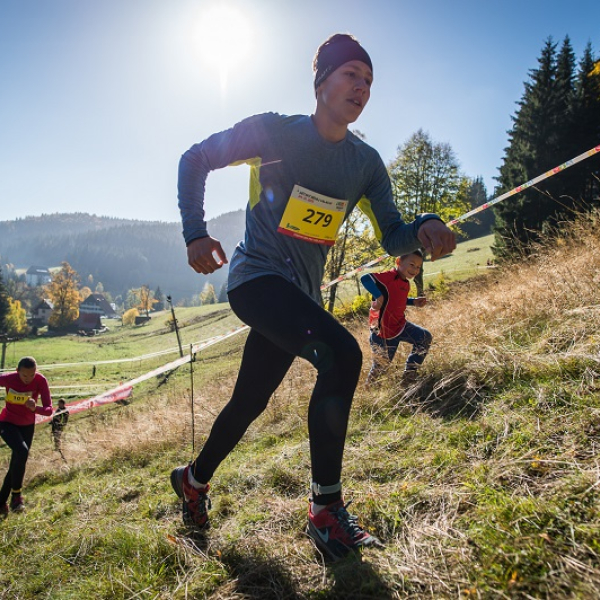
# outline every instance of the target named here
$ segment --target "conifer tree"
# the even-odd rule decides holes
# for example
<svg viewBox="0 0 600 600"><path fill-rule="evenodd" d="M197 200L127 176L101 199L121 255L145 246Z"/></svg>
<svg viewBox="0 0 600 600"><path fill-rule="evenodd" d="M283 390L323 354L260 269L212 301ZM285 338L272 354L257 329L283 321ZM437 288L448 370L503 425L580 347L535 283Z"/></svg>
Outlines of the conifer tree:
<svg viewBox="0 0 600 600"><path fill-rule="evenodd" d="M157 312L165 309L165 297L161 289L158 285L154 293L154 302L155 300L154 308Z"/></svg>
<svg viewBox="0 0 600 600"><path fill-rule="evenodd" d="M586 78L593 67L591 48L587 49L578 75L575 71L575 58L570 41L567 35L557 55L557 46L550 37L545 43L538 61L538 68L531 71L529 80L524 85L525 90L509 132L509 142L500 170L498 195L517 187L578 155L597 144L586 132L598 130L600 107L600 99L594 104L593 89L596 80ZM545 231L565 219L573 219L576 211L582 208L588 209L594 200L593 193L589 194L586 202L582 203L582 181L586 179L583 169L576 166L571 170L562 172L520 192L496 205L496 237L494 251L500 258L509 257L521 251L527 252L531 243L539 240ZM590 159L585 168L597 168L598 162L596 157ZM587 111L584 107L592 107L592 111Z"/></svg>
<svg viewBox="0 0 600 600"><path fill-rule="evenodd" d="M538 68L530 71L530 81L524 83L525 90L521 100L517 103L519 107L515 116L512 117L513 127L509 132L509 145L505 150L504 162L500 169L498 194L504 193L526 182L554 165L557 147L556 112L556 45L550 37L545 44L538 62ZM543 223L553 207L550 199L538 190L529 188L497 205L495 211L497 218L495 253L501 257L510 255L538 237Z"/></svg>
<svg viewBox="0 0 600 600"><path fill-rule="evenodd" d="M461 230L467 238L476 238L490 233L494 222L494 216L491 210L486 210L475 215L461 224ZM487 189L482 177L480 175L472 181L468 192L469 210L474 209L488 201L488 196Z"/></svg>
<svg viewBox="0 0 600 600"><path fill-rule="evenodd" d="M571 134L576 148L574 154L576 155L600 144L600 60L594 60L591 44L587 43L580 61L575 83L575 97L573 113L573 126ZM573 193L584 209L594 206L598 206L600 202L600 155L596 154L571 169L573 173L574 187Z"/></svg>

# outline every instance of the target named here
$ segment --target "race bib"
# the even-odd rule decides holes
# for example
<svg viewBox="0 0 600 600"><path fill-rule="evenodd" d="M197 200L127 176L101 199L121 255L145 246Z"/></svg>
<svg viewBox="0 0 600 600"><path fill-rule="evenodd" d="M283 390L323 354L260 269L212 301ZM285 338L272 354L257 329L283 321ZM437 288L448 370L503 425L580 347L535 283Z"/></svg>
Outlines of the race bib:
<svg viewBox="0 0 600 600"><path fill-rule="evenodd" d="M29 398L31 398L32 392L17 392L12 389L9 389L6 396L6 402L12 404L24 405Z"/></svg>
<svg viewBox="0 0 600 600"><path fill-rule="evenodd" d="M287 235L313 243L324 244L330 246L334 245L338 230L343 222L347 207L348 201L328 197L309 190L295 184L278 228L278 232Z"/></svg>

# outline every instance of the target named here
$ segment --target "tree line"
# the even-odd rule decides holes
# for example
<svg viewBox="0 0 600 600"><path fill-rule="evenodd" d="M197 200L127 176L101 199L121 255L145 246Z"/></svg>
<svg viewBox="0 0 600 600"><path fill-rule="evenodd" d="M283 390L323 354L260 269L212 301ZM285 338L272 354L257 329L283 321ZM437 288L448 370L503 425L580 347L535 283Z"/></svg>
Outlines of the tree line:
<svg viewBox="0 0 600 600"><path fill-rule="evenodd" d="M24 275L17 272L31 266L56 267L66 261L80 276L83 284L94 290L99 286L101 292L110 294L117 303L126 305L128 290L146 285L153 289L159 286L174 298L175 303L190 302L203 293L206 280L219 292L226 280L226 271L217 272L206 278L195 277L188 266L180 224L112 219L79 213L74 215L54 214L0 223L0 254L6 281L10 284L13 297L19 298L29 309L40 297L40 290L32 290L27 286ZM244 224L244 211L238 210L210 220L209 228L220 240L229 255L243 236ZM24 238L29 239L28 244L21 243Z"/></svg>
<svg viewBox="0 0 600 600"><path fill-rule="evenodd" d="M498 179L497 195L504 193L600 144L600 61L594 57L590 43L586 46L578 64L568 35L559 46L549 37L544 44L536 68L531 70L512 122L513 122ZM494 251L498 257L508 259L525 252L543 236L555 229L561 221L572 221L576 213L589 211L600 204L600 153L586 160L495 205L496 218Z"/></svg>

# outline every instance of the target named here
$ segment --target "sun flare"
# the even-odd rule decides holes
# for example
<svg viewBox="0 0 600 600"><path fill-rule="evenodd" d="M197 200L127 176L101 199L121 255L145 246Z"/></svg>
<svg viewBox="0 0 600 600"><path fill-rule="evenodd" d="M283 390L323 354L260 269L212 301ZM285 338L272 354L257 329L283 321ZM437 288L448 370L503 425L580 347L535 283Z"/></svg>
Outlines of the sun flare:
<svg viewBox="0 0 600 600"><path fill-rule="evenodd" d="M248 18L235 8L221 5L217 5L210 8L201 16L200 29L200 49L202 58L208 65L213 66L223 75L242 64L250 55L252 48L252 31L251 24Z"/></svg>

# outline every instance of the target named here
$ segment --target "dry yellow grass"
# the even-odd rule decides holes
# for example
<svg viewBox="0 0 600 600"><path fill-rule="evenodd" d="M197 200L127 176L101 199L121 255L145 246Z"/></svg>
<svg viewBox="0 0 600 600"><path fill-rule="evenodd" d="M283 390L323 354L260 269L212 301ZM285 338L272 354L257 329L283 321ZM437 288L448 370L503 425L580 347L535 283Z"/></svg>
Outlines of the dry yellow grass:
<svg viewBox="0 0 600 600"><path fill-rule="evenodd" d="M119 464L127 475L95 474L89 481L121 495L117 518L103 506L99 491L83 493L73 527L79 548L93 547L100 533L88 534L90 514L105 524L107 536L134 531L149 548L168 537L174 542L171 550L162 549L150 569L156 579L142 585L134 576L119 571L122 561L101 551L93 567L115 588L116 597L244 599L249 598L591 598L600 595L600 549L597 523L600 515L598 452L600 441L600 243L598 215L593 214L565 228L558 237L517 263L495 269L483 277L453 285L446 297L433 300L426 309L411 309L408 318L429 328L435 337L420 383L408 389L400 385L403 357L400 352L384 383L375 390L358 385L345 458L344 485L364 523L387 542L385 550L366 553L362 563L332 567L319 560L303 533L309 457L306 436L306 410L315 375L310 365L297 360L266 410L214 479L213 529L205 545L199 546L181 534L178 509L168 487L168 473L176 459L182 463L192 456L189 371L181 368L166 385L149 389L143 401L78 420L68 433L65 448L68 465L48 451L50 438L36 441L28 473L29 482L58 470L81 469L83 482L88 465ZM240 354L233 344L218 358L206 358L195 364L195 411L196 452L233 386ZM364 350L363 381L369 366L370 351L366 321L348 324ZM68 555L68 548L31 548L41 556ZM64 596L79 584L75 565ZM152 517L139 517L139 509L152 503L159 508L145 509ZM146 454L153 471L135 461ZM57 478L61 490L70 483ZM149 489L137 487L138 477Z"/></svg>

